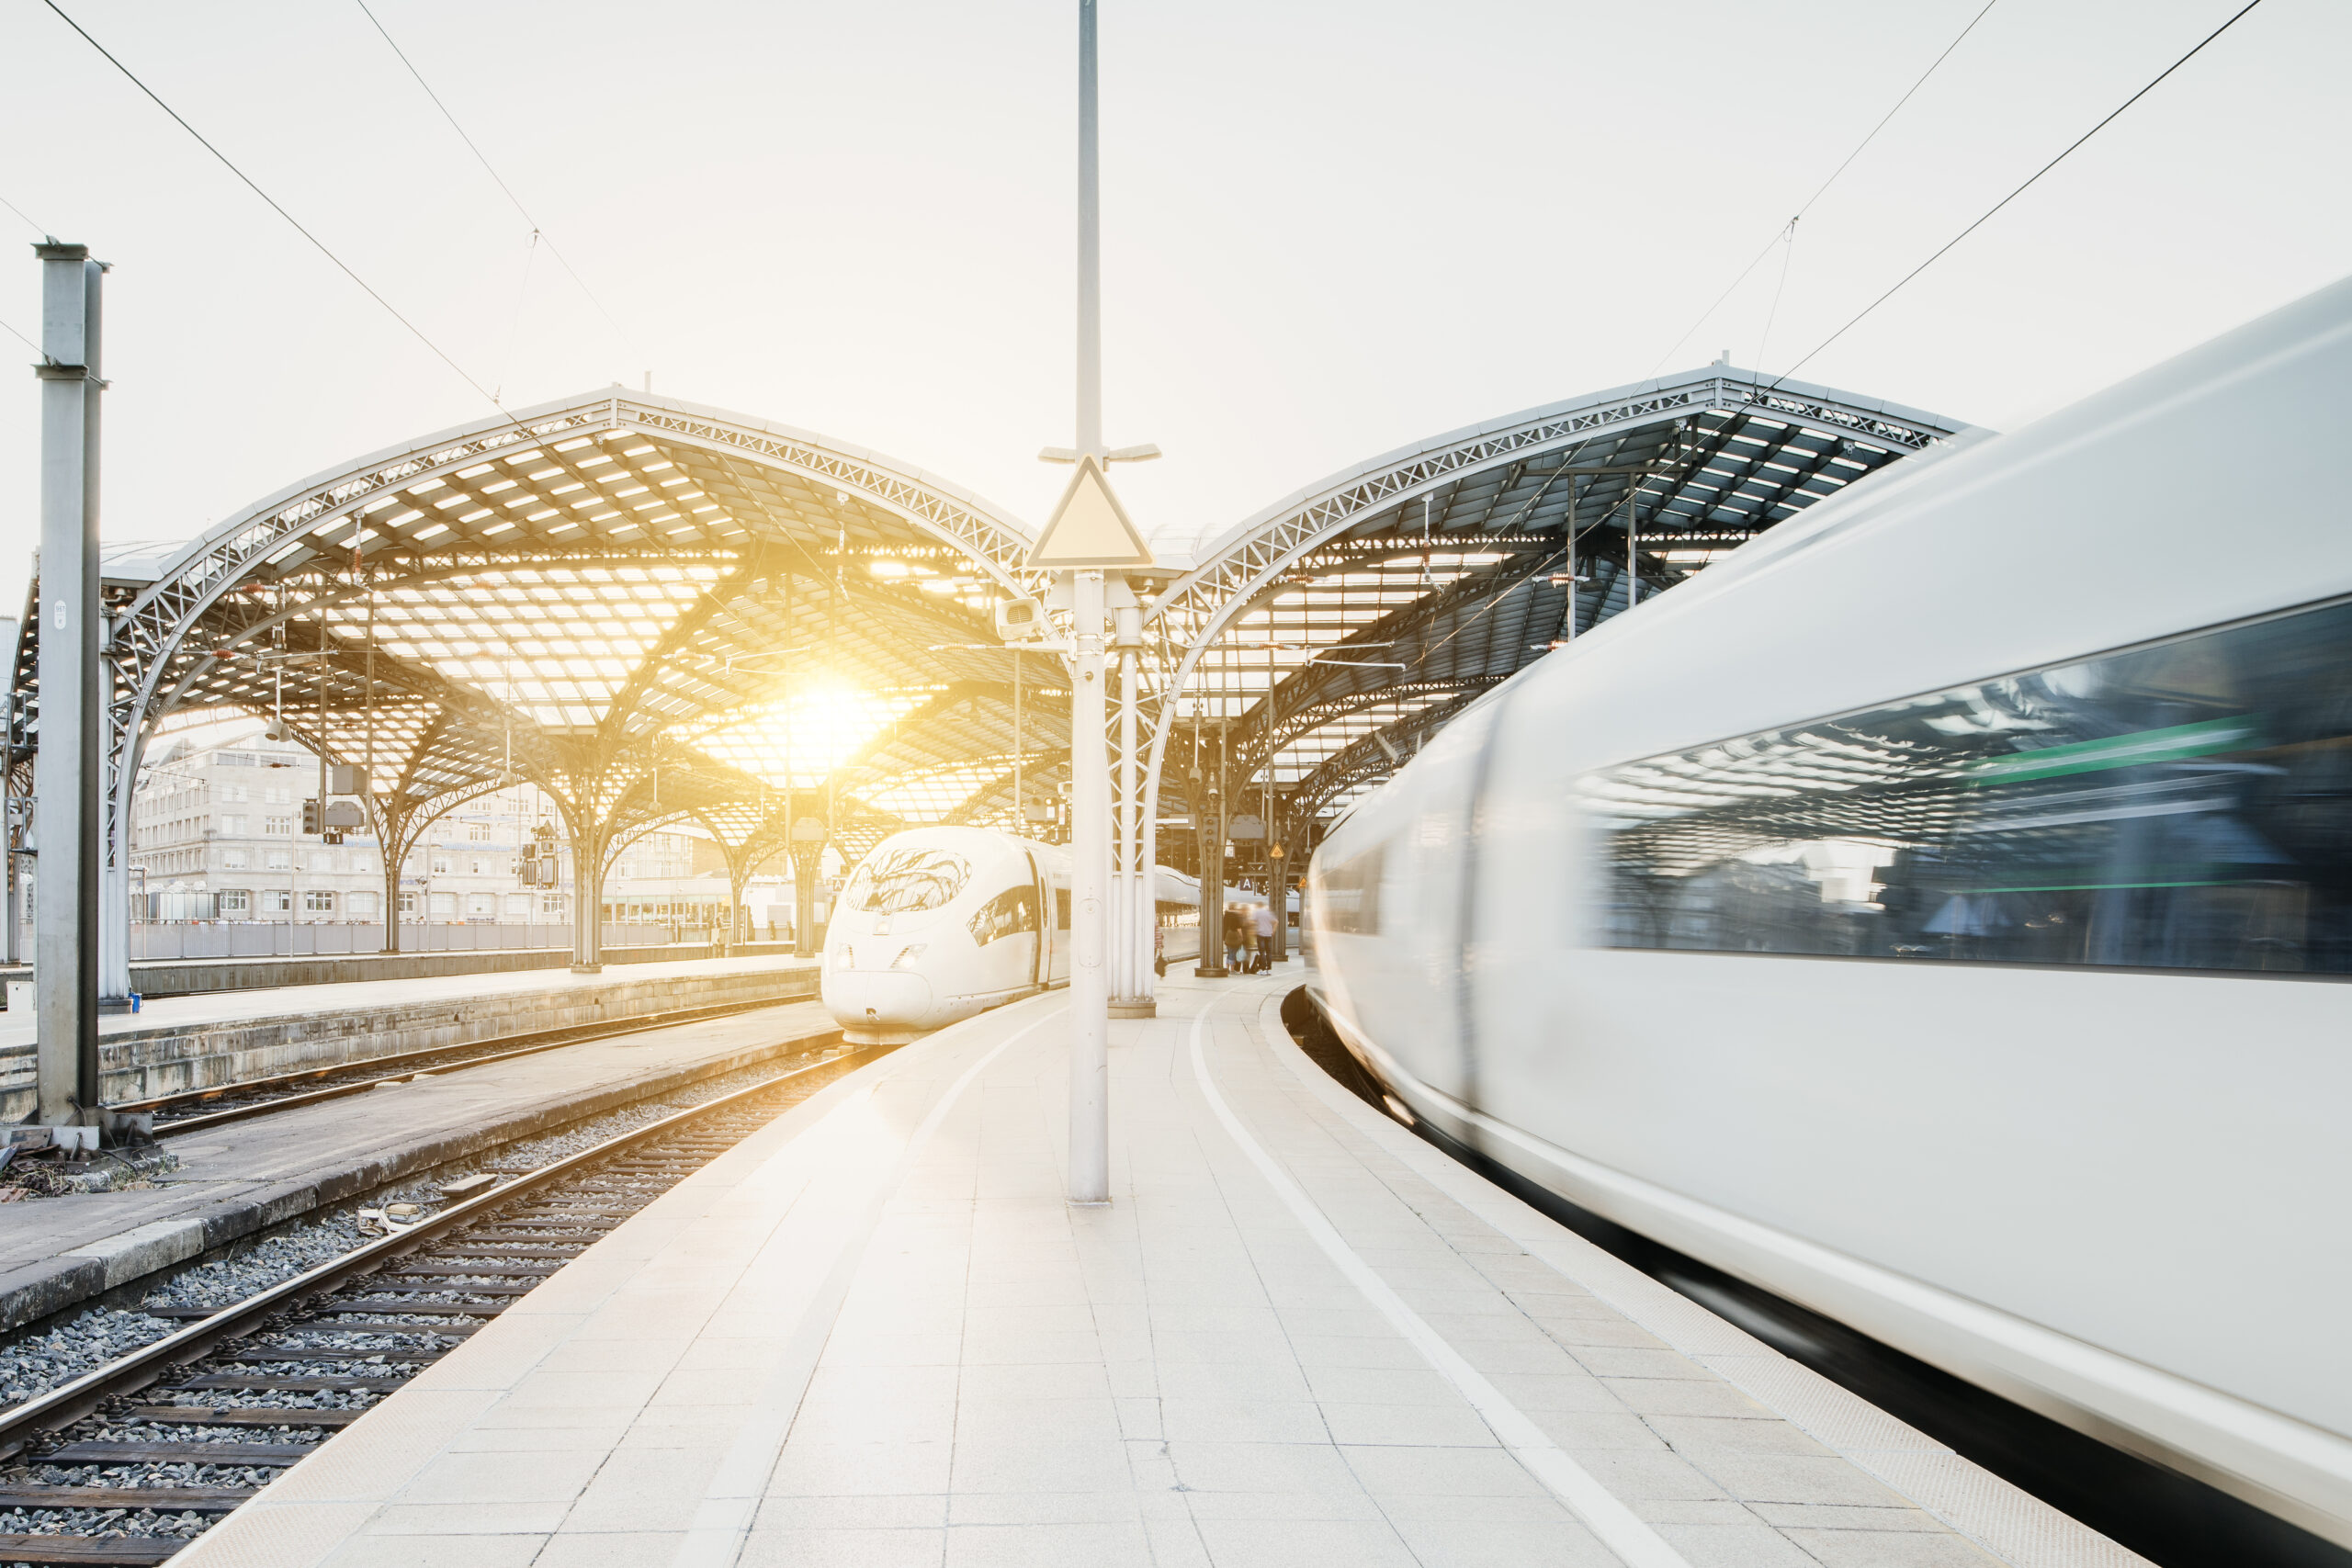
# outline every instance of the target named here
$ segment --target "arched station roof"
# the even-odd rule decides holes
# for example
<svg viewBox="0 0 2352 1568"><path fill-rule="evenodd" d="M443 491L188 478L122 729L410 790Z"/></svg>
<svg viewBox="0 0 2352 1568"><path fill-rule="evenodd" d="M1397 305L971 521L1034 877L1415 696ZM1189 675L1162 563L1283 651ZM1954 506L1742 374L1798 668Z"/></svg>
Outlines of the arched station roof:
<svg viewBox="0 0 2352 1568"><path fill-rule="evenodd" d="M608 851L657 823L694 818L739 849L775 850L780 816L822 813L846 852L914 821L1017 824L1013 778L1038 802L1066 771L1068 694L1059 660L1004 649L992 635L991 600L1041 589L1022 566L1032 530L969 491L875 453L756 419L616 388L432 435L300 482L183 545L107 551L119 811L141 737L158 726L232 712L281 716L293 735L368 769L386 843L515 774L539 784ZM1356 465L1216 536L1181 566L1155 573L1144 674L1154 821L1181 820L1193 806L1193 744L1222 747L1231 811L1268 800L1292 823L1326 814L1382 776L1464 702L1626 606L1634 581L1645 599L1825 495L1965 428L1922 412L1717 366L1495 420ZM38 743L37 624L25 623L16 657L16 741ZM1161 858L1190 860L1181 833L1162 837Z"/></svg>
<svg viewBox="0 0 2352 1568"><path fill-rule="evenodd" d="M878 454L718 410L614 389L440 433L300 482L181 546L107 552L118 735L209 713L271 714L339 760L362 764L402 814L439 811L519 772L582 808L643 828L661 818L762 817L787 789L832 796L840 824L897 825L876 794L933 801L977 769L989 775L948 805L977 819L1012 814L989 767L1011 758L1013 659L993 637L990 600L1035 586L1021 570L1029 530L975 494ZM1062 676L1031 658L1023 750L1041 756L1068 744ZM19 743L38 743L37 626L28 621L17 651Z"/></svg>
<svg viewBox="0 0 2352 1568"><path fill-rule="evenodd" d="M1493 420L1369 460L1286 498L1211 540L1155 604L1180 695L1168 743L1186 752L1167 773L1171 786L1192 772L1190 714L1223 734L1231 810L1254 809L1267 793L1291 823L1326 815L1380 780L1463 703L1639 600L1665 592L1741 543L1899 458L1967 432L1968 426L1922 411L1717 365Z"/></svg>

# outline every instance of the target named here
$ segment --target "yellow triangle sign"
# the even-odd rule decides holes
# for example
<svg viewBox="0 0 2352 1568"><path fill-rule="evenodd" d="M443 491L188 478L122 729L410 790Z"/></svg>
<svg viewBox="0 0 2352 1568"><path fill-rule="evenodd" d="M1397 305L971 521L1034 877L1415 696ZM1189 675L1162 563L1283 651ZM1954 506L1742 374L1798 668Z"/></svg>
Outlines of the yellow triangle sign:
<svg viewBox="0 0 2352 1568"><path fill-rule="evenodd" d="M1117 500L1097 458L1091 455L1081 457L1069 485L1029 553L1026 565L1035 570L1084 568L1148 567L1154 561L1151 550Z"/></svg>

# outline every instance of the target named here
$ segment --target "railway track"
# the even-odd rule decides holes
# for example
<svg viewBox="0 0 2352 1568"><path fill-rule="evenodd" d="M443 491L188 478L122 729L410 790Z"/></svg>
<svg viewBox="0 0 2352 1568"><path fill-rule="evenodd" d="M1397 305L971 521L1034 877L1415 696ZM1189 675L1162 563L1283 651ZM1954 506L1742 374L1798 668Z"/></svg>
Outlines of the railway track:
<svg viewBox="0 0 2352 1568"><path fill-rule="evenodd" d="M106 1110L124 1113L153 1112L155 1136L164 1139L299 1106L371 1091L381 1084L404 1079L421 1072L439 1072L484 1066L574 1044L724 1018L813 998L818 993L813 983L806 993L747 1002L674 1010L627 1019L526 1032L478 1042L418 1050L108 1105Z"/></svg>
<svg viewBox="0 0 2352 1568"><path fill-rule="evenodd" d="M0 1565L141 1565L163 1562L280 1472L320 1446L654 1199L829 1082L886 1051L870 1047L801 1066L625 1133L505 1182L222 1310L177 1309L193 1318L184 1328L0 1415Z"/></svg>

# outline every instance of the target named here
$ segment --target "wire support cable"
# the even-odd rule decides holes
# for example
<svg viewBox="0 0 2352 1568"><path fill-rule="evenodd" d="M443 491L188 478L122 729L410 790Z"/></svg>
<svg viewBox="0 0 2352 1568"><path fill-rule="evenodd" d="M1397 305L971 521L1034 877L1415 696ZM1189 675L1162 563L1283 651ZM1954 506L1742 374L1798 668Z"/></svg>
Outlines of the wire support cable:
<svg viewBox="0 0 2352 1568"><path fill-rule="evenodd" d="M1985 211L1772 380L1768 389L1774 389L1815 358L2025 192L2260 5L2263 0L2247 0L2246 4Z"/></svg>
<svg viewBox="0 0 2352 1568"><path fill-rule="evenodd" d="M1792 244L1796 225L1819 201L1985 17L1998 0L1988 0L1837 167L1742 269L1732 281L1651 367L1653 376L1723 305L1784 239ZM1785 256L1781 286L1786 278Z"/></svg>
<svg viewBox="0 0 2352 1568"><path fill-rule="evenodd" d="M34 220L22 209L4 197L0 197L0 207L4 207L37 232L41 233L45 239L51 237L51 231Z"/></svg>
<svg viewBox="0 0 2352 1568"><path fill-rule="evenodd" d="M30 218L24 210L4 197L0 197L0 208L5 208L46 240L53 237L51 232ZM41 357L42 363L50 363L49 357L38 343L8 322L0 320L0 328L25 344Z"/></svg>
<svg viewBox="0 0 2352 1568"><path fill-rule="evenodd" d="M83 27L54 0L43 2L116 69L356 285L487 401L505 412L499 400L446 351L245 173Z"/></svg>
<svg viewBox="0 0 2352 1568"><path fill-rule="evenodd" d="M642 350L561 252L415 65L364 0L354 1L454 131L532 230L534 241L546 248L629 349L642 360Z"/></svg>

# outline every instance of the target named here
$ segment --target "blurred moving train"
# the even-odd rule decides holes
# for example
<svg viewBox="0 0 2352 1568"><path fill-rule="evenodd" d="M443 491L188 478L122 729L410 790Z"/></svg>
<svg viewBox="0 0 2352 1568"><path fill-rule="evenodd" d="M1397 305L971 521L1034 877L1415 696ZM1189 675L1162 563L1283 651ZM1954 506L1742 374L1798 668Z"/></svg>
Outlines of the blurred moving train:
<svg viewBox="0 0 2352 1568"><path fill-rule="evenodd" d="M1424 1122L1575 1203L2109 1442L2207 1481L2337 1544L2352 1544L2352 1372L2342 1319L2352 1292L2352 520L2342 492L2343 399L2352 385L2352 281L2329 288L2007 436L1955 440L1825 500L1682 586L1545 658L1454 721L1329 835L1309 871L1315 1001L1351 1051Z"/></svg>
<svg viewBox="0 0 2352 1568"><path fill-rule="evenodd" d="M844 886L827 932L820 991L823 1001L853 1043L902 1043L995 1006L1068 983L1071 955L1069 849L989 829L932 826L892 835L860 862ZM1191 876L1159 866L1154 872L1156 914L1165 959L1191 958L1196 951L1199 884Z"/></svg>

